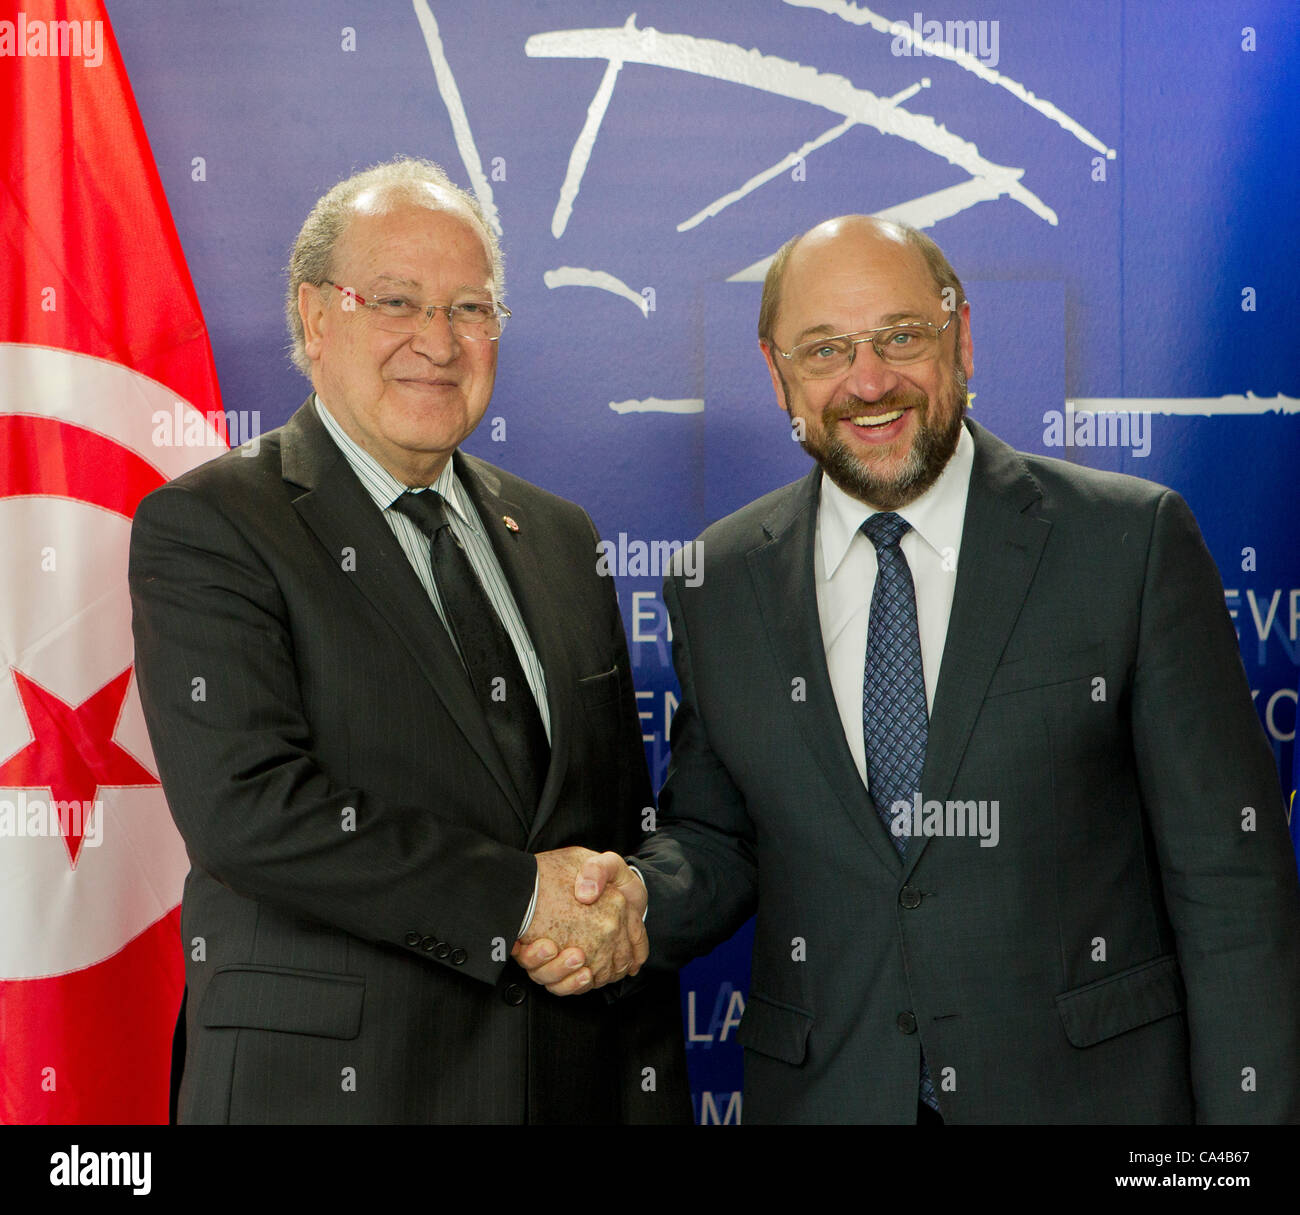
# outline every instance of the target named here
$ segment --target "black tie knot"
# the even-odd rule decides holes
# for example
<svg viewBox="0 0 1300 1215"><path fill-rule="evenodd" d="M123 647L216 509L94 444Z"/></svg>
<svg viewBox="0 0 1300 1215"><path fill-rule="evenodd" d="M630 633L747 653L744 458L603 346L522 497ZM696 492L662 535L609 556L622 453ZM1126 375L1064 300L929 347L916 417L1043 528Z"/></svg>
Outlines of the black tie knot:
<svg viewBox="0 0 1300 1215"><path fill-rule="evenodd" d="M895 512L882 512L869 517L862 525L861 529L879 552L882 547L888 548L897 545L901 539L911 528L910 523Z"/></svg>
<svg viewBox="0 0 1300 1215"><path fill-rule="evenodd" d="M407 491L392 503L392 508L400 511L412 519L424 534L431 538L443 527L449 524L443 499L439 493L431 489L422 491Z"/></svg>

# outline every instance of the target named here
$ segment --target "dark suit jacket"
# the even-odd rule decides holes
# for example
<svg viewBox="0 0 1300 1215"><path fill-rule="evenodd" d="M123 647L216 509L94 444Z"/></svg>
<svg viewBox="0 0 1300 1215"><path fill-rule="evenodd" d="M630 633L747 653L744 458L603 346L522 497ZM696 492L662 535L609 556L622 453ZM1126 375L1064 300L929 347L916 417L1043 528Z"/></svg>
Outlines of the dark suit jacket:
<svg viewBox="0 0 1300 1215"><path fill-rule="evenodd" d="M648 881L651 964L677 966L726 937L757 910L752 987L738 1038L745 1047L745 1122L915 1122L922 1044L946 1119L958 1123L1268 1121L1300 1118L1300 899L1274 762L1254 711L1216 570L1183 500L1151 483L1019 454L971 423L976 448L952 612L932 713L921 791L925 799L999 802L999 842L923 837L900 860L854 768L829 683L814 590L813 544L820 472L763 498L705 531L700 585L666 582L682 701L672 727L672 766L660 800L659 830L637 858Z"/></svg>
<svg viewBox="0 0 1300 1215"><path fill-rule="evenodd" d="M677 986L670 978L617 1002L600 993L559 1001L532 984L507 956L533 893L536 851L574 844L629 850L641 839L642 808L651 801L623 630L611 581L596 574L595 530L581 509L459 452L456 467L491 536L547 675L553 757L539 808L521 806L451 642L387 524L308 403L253 456L232 451L146 497L134 520L130 570L139 688L164 789L192 862L182 904L188 992L188 1040L180 1104L182 1122L648 1122L689 1119Z"/></svg>

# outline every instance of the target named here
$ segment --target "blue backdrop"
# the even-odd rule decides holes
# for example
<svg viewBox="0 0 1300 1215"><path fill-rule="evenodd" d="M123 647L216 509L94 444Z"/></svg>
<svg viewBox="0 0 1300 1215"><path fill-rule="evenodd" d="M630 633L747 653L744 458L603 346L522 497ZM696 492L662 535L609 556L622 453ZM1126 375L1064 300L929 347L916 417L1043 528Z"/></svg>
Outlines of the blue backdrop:
<svg viewBox="0 0 1300 1215"><path fill-rule="evenodd" d="M1300 429L1296 343L1300 149L1292 101L1300 90L1300 25L1290 0L1185 3L1005 0L950 9L823 0L473 0L107 2L211 334L226 409L258 414L262 430L284 422L309 389L286 359L282 267L299 224L322 191L354 170L402 153L430 157L478 194L503 229L511 321L489 417L466 448L586 506L606 538L688 540L715 518L806 472L755 346L761 265L788 236L840 212L884 212L927 228L949 255L972 299L974 416L1019 448L1145 476L1176 488L1190 501L1223 575L1257 705L1291 787L1300 610ZM739 1121L740 1052L733 1042L748 980L749 931L683 973L683 1006L700 1120ZM676 693L657 572L618 578L655 784L667 767L667 731ZM1122 412L1108 446L1058 446L1098 408Z"/></svg>

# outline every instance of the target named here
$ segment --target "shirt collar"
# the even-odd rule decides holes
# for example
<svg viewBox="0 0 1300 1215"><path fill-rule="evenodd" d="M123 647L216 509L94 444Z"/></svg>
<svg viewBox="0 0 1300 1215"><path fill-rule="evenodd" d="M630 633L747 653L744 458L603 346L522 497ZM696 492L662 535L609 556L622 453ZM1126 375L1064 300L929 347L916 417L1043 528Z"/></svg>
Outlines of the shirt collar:
<svg viewBox="0 0 1300 1215"><path fill-rule="evenodd" d="M959 551L974 453L974 444L967 428L963 424L954 453L933 485L914 501L895 512L907 521L923 542L941 556L948 550L955 554ZM823 472L818 518L823 564L827 579L834 575L866 519L879 512L849 495Z"/></svg>
<svg viewBox="0 0 1300 1215"><path fill-rule="evenodd" d="M318 416L362 484L381 511L387 511L408 490L407 486L395 477L349 436L329 411L317 393L315 399ZM478 531L475 513L467 509L463 488L455 473L453 460L449 460L430 489L436 490L451 507L462 523Z"/></svg>

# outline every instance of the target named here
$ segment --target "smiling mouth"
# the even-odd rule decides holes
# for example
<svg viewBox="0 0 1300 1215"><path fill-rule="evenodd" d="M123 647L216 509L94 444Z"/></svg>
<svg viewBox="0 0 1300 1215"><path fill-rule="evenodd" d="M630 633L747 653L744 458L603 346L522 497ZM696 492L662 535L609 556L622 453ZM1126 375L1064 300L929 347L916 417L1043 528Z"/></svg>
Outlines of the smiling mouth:
<svg viewBox="0 0 1300 1215"><path fill-rule="evenodd" d="M855 415L843 419L851 422L855 427L864 428L872 428L886 426L902 417L905 411L904 409L897 409L889 412L875 415Z"/></svg>

